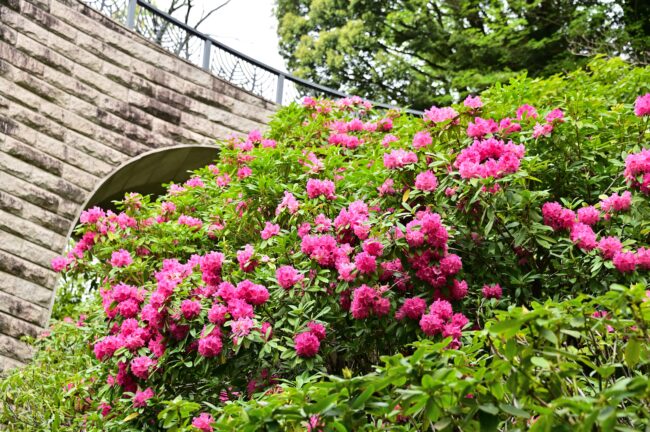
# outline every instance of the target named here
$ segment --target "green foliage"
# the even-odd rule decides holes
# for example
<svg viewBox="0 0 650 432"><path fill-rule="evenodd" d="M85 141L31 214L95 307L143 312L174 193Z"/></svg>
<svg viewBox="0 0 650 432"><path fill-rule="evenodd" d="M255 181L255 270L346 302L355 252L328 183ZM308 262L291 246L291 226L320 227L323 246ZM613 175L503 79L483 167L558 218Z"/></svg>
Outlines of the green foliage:
<svg viewBox="0 0 650 432"><path fill-rule="evenodd" d="M620 0L616 1L568 0L451 1L401 0L388 2L381 0L278 0L277 13L282 53L289 63L289 68L299 76L375 100L405 104L422 110L434 104L446 105L471 93L477 93L497 83L504 83L526 70L531 77L544 77L574 70L585 64L595 54L620 55L638 64L647 64L650 60L650 5L646 2Z"/></svg>
<svg viewBox="0 0 650 432"><path fill-rule="evenodd" d="M647 269L622 273L597 250L583 251L572 242L567 232L545 225L540 209L545 202L558 201L571 210L595 204L605 216L601 199L613 192L633 191L630 210L610 213L593 228L599 237L619 236L626 251L648 246L650 201L622 178L625 158L647 146L649 118L634 115L632 101L648 90L650 68L632 68L618 61L597 59L585 70L541 80L522 76L486 91L480 110L457 105L455 118L437 124L400 113L368 110L361 105L318 101L311 107L292 105L281 110L272 121L267 136L277 141L277 147L246 146L235 140L223 142L219 161L196 172L195 184L170 185L168 193L154 202L131 193L120 205L122 214L103 214L78 226L77 233L93 240L64 259L66 289L57 316L85 314L83 322L55 322L50 335L35 342L38 350L33 363L8 375L0 384L0 422L16 430L197 431L191 424L200 413L213 415L216 430L539 430L641 430L648 428L650 312ZM337 267L325 265L305 251L298 230L308 221L314 230L320 213L333 220L358 200L368 205L367 235L383 243L379 263L400 259L404 268L386 279L381 272L356 273L347 282ZM527 150L514 170L496 177L468 178L453 164L474 140L465 133L474 118L515 118L518 105L535 104L539 117L517 120L522 130L506 136ZM233 311L221 324L210 319L209 308L228 303L205 279L200 258L215 250L225 255L216 275L234 284L247 279L268 289L269 299L255 304L251 332L235 335ZM421 320L395 317L407 299L418 296L427 302L446 296L471 322L449 334L426 332ZM112 297L120 283L134 286L136 326L146 330L147 341L162 340L165 348L159 353L149 344L129 348L120 332L128 313L119 311L125 300ZM341 301L363 284L372 287L388 300L390 312L382 316L355 317ZM408 235L419 229L414 223L423 212L438 214L449 236L447 250L418 246ZM425 252L462 258L462 270L434 286L414 266ZM359 121L369 124L391 123L394 140L383 144L388 131L373 129L350 132L363 141L356 149L330 144L333 124ZM295 338L312 320L326 325L327 334L313 356L298 355ZM344 223L330 231L353 262L362 249L362 237ZM384 157L396 149L415 150L418 161L397 169L383 165ZM335 179L336 197L309 197L308 179ZM216 356L202 355L196 344L215 329L223 345ZM290 288L281 287L275 270L284 265L294 266L303 279ZM563 122L554 122L549 136L534 133L546 114L557 107L564 111ZM176 283L154 308L153 293L160 292L170 259L177 259L168 275ZM157 361L146 377L134 377L133 361L144 356ZM436 174L438 185L433 191L415 187L416 177L426 170ZM257 266L249 272L236 255L251 244ZM275 210L288 191L301 203L296 211ZM485 298L480 288L497 282L504 288L501 298ZM468 281L468 294L451 298L452 279ZM186 317L180 304L190 299L201 304L199 315ZM114 351L102 355L101 343L119 334L122 338ZM264 240L259 234L268 221L279 225L280 233ZM428 132L432 142L419 149L412 145L417 132ZM135 406L133 392L141 394L149 387L155 395L143 405ZM124 266L110 263L122 251L128 252L133 262ZM378 186L392 180L396 193L379 193ZM144 315L145 303L163 315L157 320ZM197 218L197 228L180 223L181 216ZM432 258L434 275L443 267ZM264 334L259 330L266 321L272 326ZM238 175L245 166L252 175Z"/></svg>
<svg viewBox="0 0 650 432"><path fill-rule="evenodd" d="M446 350L444 342L421 341L415 344L415 352L408 357L401 354L382 358L383 365L371 374L349 378L326 376L298 377L297 381L286 385L276 394L260 396L252 401L239 401L225 406L216 426L219 430L300 430L314 414L332 430L520 430L543 431L644 430L650 426L650 380L647 374L650 358L647 340L650 309L644 286L638 285L631 288L616 286L607 294L597 298L582 296L563 302L532 303L531 310L521 307L500 311L484 330L474 332L471 341L459 350ZM593 312L607 309L607 318L593 318Z"/></svg>

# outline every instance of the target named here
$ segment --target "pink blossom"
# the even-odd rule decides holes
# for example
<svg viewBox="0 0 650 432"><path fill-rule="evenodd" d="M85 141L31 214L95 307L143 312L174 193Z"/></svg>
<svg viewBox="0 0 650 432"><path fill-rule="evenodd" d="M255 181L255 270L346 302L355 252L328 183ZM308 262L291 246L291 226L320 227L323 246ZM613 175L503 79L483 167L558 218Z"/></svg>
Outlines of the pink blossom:
<svg viewBox="0 0 650 432"><path fill-rule="evenodd" d="M327 218L324 214L320 213L315 219L314 222L315 226L315 230L322 233L327 232L331 229L332 223L331 219Z"/></svg>
<svg viewBox="0 0 650 432"><path fill-rule="evenodd" d="M331 180L327 180L309 179L307 183L307 191L309 198L313 199L323 195L327 199L332 200L336 198L335 194L335 185Z"/></svg>
<svg viewBox="0 0 650 432"><path fill-rule="evenodd" d="M626 179L633 187L637 188L646 195L650 195L650 147L642 150L639 153L631 154L626 157L624 174Z"/></svg>
<svg viewBox="0 0 650 432"><path fill-rule="evenodd" d="M458 168L461 177L466 179L473 178L485 178L489 177L500 178L507 174L516 172L519 168L521 160L524 156L525 148L523 145L516 145L511 142L507 144L500 140L493 138L485 140L475 140L471 146L462 150L454 163L454 167Z"/></svg>
<svg viewBox="0 0 650 432"><path fill-rule="evenodd" d="M482 289L482 293L484 297L484 298L488 299L493 298L500 299L502 296L502 289L500 285L498 284L493 284L491 285L484 285Z"/></svg>
<svg viewBox="0 0 650 432"><path fill-rule="evenodd" d="M285 289L289 289L302 279L302 275L292 266L284 265L286 266L282 266L276 270L276 276L278 283L281 287Z"/></svg>
<svg viewBox="0 0 650 432"><path fill-rule="evenodd" d="M446 320L450 319L452 317L453 313L452 305L446 300L439 299L434 301L429 308L429 313L439 316L441 319Z"/></svg>
<svg viewBox="0 0 650 432"><path fill-rule="evenodd" d="M378 191L380 196L392 195L396 193L395 189L394 188L394 183L393 179L387 178L381 186L377 188Z"/></svg>
<svg viewBox="0 0 650 432"><path fill-rule="evenodd" d="M150 368L156 364L156 361L147 356L141 356L133 359L130 364L131 368L131 372L137 377L144 380L148 379Z"/></svg>
<svg viewBox="0 0 650 432"><path fill-rule="evenodd" d="M389 153L384 154L383 161L386 168L392 169L401 168L407 165L417 163L418 158L416 154L412 152L400 149L396 149Z"/></svg>
<svg viewBox="0 0 650 432"><path fill-rule="evenodd" d="M204 183L199 176L194 176L185 182L185 186L189 187L193 187L202 188L206 185Z"/></svg>
<svg viewBox="0 0 650 432"><path fill-rule="evenodd" d="M560 123L564 122L564 114L562 110L560 109L554 109L546 115L545 119L548 123L552 123L555 122Z"/></svg>
<svg viewBox="0 0 650 432"><path fill-rule="evenodd" d="M627 273L635 271L636 263L636 258L634 253L630 252L616 252L612 260L612 261L617 270L624 273Z"/></svg>
<svg viewBox="0 0 650 432"><path fill-rule="evenodd" d="M449 276L457 274L462 268L462 263L461 258L457 255L453 254L449 254L440 260L440 269L444 274Z"/></svg>
<svg viewBox="0 0 650 432"><path fill-rule="evenodd" d="M133 400L133 405L135 408L146 407L149 399L153 398L154 394L153 390L150 387L143 391L136 391Z"/></svg>
<svg viewBox="0 0 650 432"><path fill-rule="evenodd" d="M382 140L382 146L384 147L388 147L390 143L398 141L400 139L396 136L391 134L386 134Z"/></svg>
<svg viewBox="0 0 650 432"><path fill-rule="evenodd" d="M634 111L637 116L641 117L650 115L650 93L646 93L646 94L638 97L635 101L635 106Z"/></svg>
<svg viewBox="0 0 650 432"><path fill-rule="evenodd" d="M202 432L213 432L213 428L212 426L215 422L214 418L210 414L206 413L202 413L196 417L192 421L192 426L198 429Z"/></svg>
<svg viewBox="0 0 650 432"><path fill-rule="evenodd" d="M612 259L618 253L622 251L622 245L620 241L617 237L603 237L598 243L597 247L605 259Z"/></svg>
<svg viewBox="0 0 650 432"><path fill-rule="evenodd" d="M362 247L363 251L373 256L377 257L382 255L384 246L376 239L368 239L363 242Z"/></svg>
<svg viewBox="0 0 650 432"><path fill-rule="evenodd" d="M201 257L199 261L200 269L202 273L202 279L206 284L215 286L221 283L221 270L225 258L223 254L218 252L209 252L209 253Z"/></svg>
<svg viewBox="0 0 650 432"><path fill-rule="evenodd" d="M565 208L560 204L556 202L547 202L542 207L542 213L544 220L544 224L552 227L555 231L563 229L570 229L575 222L576 216L573 211Z"/></svg>
<svg viewBox="0 0 650 432"><path fill-rule="evenodd" d="M464 101L463 103L466 107L474 109L482 108L483 104L480 97L481 96L477 96L473 97L469 94Z"/></svg>
<svg viewBox="0 0 650 432"><path fill-rule="evenodd" d="M307 326L309 327L311 333L317 337L319 341L322 341L326 336L326 330L324 325L323 324L312 321L313 322L309 322Z"/></svg>
<svg viewBox="0 0 650 432"><path fill-rule="evenodd" d="M630 209L631 205L632 199L630 191L626 191L621 195L614 193L610 196L600 201L601 208L604 212L609 213L626 211Z"/></svg>
<svg viewBox="0 0 650 432"><path fill-rule="evenodd" d="M245 165L238 169L237 176L240 179L244 179L252 175L252 169L249 167Z"/></svg>
<svg viewBox="0 0 650 432"><path fill-rule="evenodd" d="M639 269L646 270L650 270L650 248L645 248L641 247L636 252L636 263Z"/></svg>
<svg viewBox="0 0 650 432"><path fill-rule="evenodd" d="M99 207L94 207L83 211L80 216L80 223L86 225L95 223L106 216L105 211Z"/></svg>
<svg viewBox="0 0 650 432"><path fill-rule="evenodd" d="M578 221L584 224L589 225L594 225L599 222L600 217L600 213L594 206L589 206L580 208L577 212Z"/></svg>
<svg viewBox="0 0 650 432"><path fill-rule="evenodd" d="M105 402L101 402L98 407L99 410L102 417L106 417L110 412L112 408L111 405Z"/></svg>
<svg viewBox="0 0 650 432"><path fill-rule="evenodd" d="M254 323L252 319L247 317L232 321L231 328L233 336L238 337L243 337L248 335L253 327L254 327Z"/></svg>
<svg viewBox="0 0 650 432"><path fill-rule="evenodd" d="M181 304L181 311L186 320L190 320L199 315L201 310L201 302L194 300L183 300Z"/></svg>
<svg viewBox="0 0 650 432"><path fill-rule="evenodd" d="M262 142L262 148L276 148L277 144L275 140L269 139L263 139Z"/></svg>
<svg viewBox="0 0 650 432"><path fill-rule="evenodd" d="M266 302L269 297L269 293L267 289L263 286L252 282L246 279L241 282L237 284L237 297L253 305L260 305Z"/></svg>
<svg viewBox="0 0 650 432"><path fill-rule="evenodd" d="M215 302L212 306L208 312L208 320L212 323L219 325L223 325L227 321L226 316L228 309L225 305Z"/></svg>
<svg viewBox="0 0 650 432"><path fill-rule="evenodd" d="M590 226L582 223L575 223L570 229L570 235L571 241L575 243L578 247L587 251L593 250L597 245L596 235L593 230Z"/></svg>
<svg viewBox="0 0 650 432"><path fill-rule="evenodd" d="M451 288L450 289L450 295L452 299L457 300L461 300L467 295L468 291L468 285L466 281L462 280L463 281L454 280Z"/></svg>
<svg viewBox="0 0 650 432"><path fill-rule="evenodd" d="M320 347L320 342L317 336L310 331L297 334L294 339L296 354L300 357L304 358L308 358L316 356Z"/></svg>
<svg viewBox="0 0 650 432"><path fill-rule="evenodd" d="M526 118L537 118L537 110L533 107L527 104L524 104L519 107L516 112L517 117L518 121Z"/></svg>
<svg viewBox="0 0 650 432"><path fill-rule="evenodd" d="M222 350L223 344L219 335L211 333L209 335L199 338L198 345L198 351L199 355L209 358L219 355Z"/></svg>
<svg viewBox="0 0 650 432"><path fill-rule="evenodd" d="M242 318L250 318L254 316L253 306L241 299L235 298L228 301L228 311L232 318L236 320Z"/></svg>
<svg viewBox="0 0 650 432"><path fill-rule="evenodd" d="M110 262L113 267L125 267L130 265L133 261L131 256L129 252L123 248L119 250L112 253Z"/></svg>
<svg viewBox="0 0 650 432"><path fill-rule="evenodd" d="M438 123L444 122L448 120L452 120L458 118L458 112L450 107L446 107L440 108L433 106L424 112L424 119L429 122ZM479 102L480 104L480 97Z"/></svg>
<svg viewBox="0 0 650 432"><path fill-rule="evenodd" d="M296 213L299 207L299 204L292 193L285 191L283 199L280 203L276 209L276 215L279 215L282 211L282 210L286 208L290 214Z"/></svg>
<svg viewBox="0 0 650 432"><path fill-rule="evenodd" d="M70 264L70 260L67 258L59 256L56 257L51 260L51 266L54 271L56 272L60 272L66 269L66 267Z"/></svg>
<svg viewBox="0 0 650 432"><path fill-rule="evenodd" d="M475 117L474 122L469 122L467 129L467 136L475 138L482 138L486 135L490 134L494 134L498 129L498 124L494 120L490 119L483 119L479 117Z"/></svg>
<svg viewBox="0 0 650 432"><path fill-rule="evenodd" d="M444 327L445 323L443 319L439 316L435 314L430 313L428 314L423 314L419 322L419 325L422 331L428 336L434 336L441 333Z"/></svg>
<svg viewBox="0 0 650 432"><path fill-rule="evenodd" d="M517 123L512 122L511 118L506 117L499 122L499 129L500 133L504 136L509 134L511 133L520 132L521 130L521 125Z"/></svg>
<svg viewBox="0 0 650 432"><path fill-rule="evenodd" d="M364 285L354 290L353 297L350 308L353 318L358 319L363 319L368 317L372 313L379 317L387 314L390 310L390 302L385 298L381 298L381 291L372 288L366 285Z"/></svg>
<svg viewBox="0 0 650 432"><path fill-rule="evenodd" d="M420 149L426 147L432 143L432 138L430 134L426 131L420 131L415 134L415 135L413 139L413 147L416 149Z"/></svg>
<svg viewBox="0 0 650 432"><path fill-rule="evenodd" d="M354 259L356 268L363 274L369 274L375 272L377 268L376 258L368 253L364 252L360 252L362 253L357 254Z"/></svg>
<svg viewBox="0 0 650 432"><path fill-rule="evenodd" d="M254 249L252 245L248 244L243 249L237 252L236 254L239 265L242 270L246 272L253 272L257 265L257 261L253 260L252 257L254 253Z"/></svg>
<svg viewBox="0 0 650 432"><path fill-rule="evenodd" d="M533 128L533 136L534 138L538 138L541 136L548 136L552 133L553 129L553 127L552 123L548 123L542 124L537 123Z"/></svg>
<svg viewBox="0 0 650 432"><path fill-rule="evenodd" d="M415 182L415 188L424 191L434 191L438 184L437 178L435 177L434 173L429 170L417 174Z"/></svg>
<svg viewBox="0 0 650 432"><path fill-rule="evenodd" d="M184 225L194 229L198 229L202 227L202 222L200 219L193 217L185 215L180 215L178 219L178 224L180 225Z"/></svg>
<svg viewBox="0 0 650 432"><path fill-rule="evenodd" d="M262 134L259 130L255 129L255 130L250 131L248 135L248 140L252 142L260 142L262 139Z"/></svg>
<svg viewBox="0 0 650 432"><path fill-rule="evenodd" d="M272 237L280 233L280 226L267 221L265 225L265 228L260 232L262 240L267 240Z"/></svg>
<svg viewBox="0 0 650 432"><path fill-rule="evenodd" d="M411 298L407 298L402 305L395 315L396 319L401 320L406 317L415 320L419 320L426 311L426 302L424 299L417 297L413 297Z"/></svg>

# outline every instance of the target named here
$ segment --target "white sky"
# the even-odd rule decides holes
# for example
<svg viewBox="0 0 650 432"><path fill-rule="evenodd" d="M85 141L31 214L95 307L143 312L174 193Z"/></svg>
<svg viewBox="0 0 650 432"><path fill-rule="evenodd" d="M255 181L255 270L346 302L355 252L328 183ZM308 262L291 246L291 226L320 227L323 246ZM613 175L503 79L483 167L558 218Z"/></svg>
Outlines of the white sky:
<svg viewBox="0 0 650 432"><path fill-rule="evenodd" d="M274 0L231 0L228 4L216 12L199 27L200 31L209 35L215 39L243 53L278 69L286 71L285 64L278 51L277 21L273 13ZM191 24L197 21L201 9L208 10L224 2L226 0L195 0L197 17L189 19ZM154 2L163 10L169 5L168 0L159 0Z"/></svg>

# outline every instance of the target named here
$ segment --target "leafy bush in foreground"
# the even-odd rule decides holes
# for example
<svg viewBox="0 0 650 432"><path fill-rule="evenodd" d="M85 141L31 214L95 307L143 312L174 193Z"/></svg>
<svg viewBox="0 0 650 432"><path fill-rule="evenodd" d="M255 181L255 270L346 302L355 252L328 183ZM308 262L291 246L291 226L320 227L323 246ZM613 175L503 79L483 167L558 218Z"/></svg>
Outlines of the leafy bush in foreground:
<svg viewBox="0 0 650 432"><path fill-rule="evenodd" d="M254 130L246 139L223 142L220 161L196 172L184 185L170 185L166 195L153 202L134 193L126 196L119 214L91 208L82 215L75 248L52 264L67 277L100 286L96 300L88 303L83 322L57 324L41 346L35 363L2 381L4 420L18 430L37 424L46 429L131 430L203 430L222 429L271 430L476 430L482 428L555 430L561 426L636 429L648 425L648 304L645 300L650 257L648 249L650 150L644 150L650 107L650 95L642 96L650 71L598 60L587 71L545 81L520 80L454 107L429 109L421 119L394 112L376 112L358 97L334 102L309 99L279 111L266 137ZM56 396L51 406L27 397L38 385ZM63 369L50 377L29 377L49 363ZM617 68L628 73L614 77Z"/></svg>

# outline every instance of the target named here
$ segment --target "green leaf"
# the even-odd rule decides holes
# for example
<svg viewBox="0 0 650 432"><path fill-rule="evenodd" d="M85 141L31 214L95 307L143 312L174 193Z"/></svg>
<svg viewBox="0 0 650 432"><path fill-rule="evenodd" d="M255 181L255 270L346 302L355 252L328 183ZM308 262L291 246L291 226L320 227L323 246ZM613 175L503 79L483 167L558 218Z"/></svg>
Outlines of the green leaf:
<svg viewBox="0 0 650 432"><path fill-rule="evenodd" d="M630 339L627 343L624 354L626 363L631 369L635 367L639 362L640 356L641 345L637 339Z"/></svg>
<svg viewBox="0 0 650 432"><path fill-rule="evenodd" d="M528 418L531 416L528 412L520 408L507 404L499 404L500 409L505 412L509 414L517 417Z"/></svg>
<svg viewBox="0 0 650 432"><path fill-rule="evenodd" d="M374 385L371 384L356 398L352 404L352 409L357 409L361 407L365 403L367 399L371 397L375 390Z"/></svg>
<svg viewBox="0 0 650 432"><path fill-rule="evenodd" d="M541 357L531 357L531 360L530 358L531 363L537 366L545 369L549 369L550 368L550 364L545 358Z"/></svg>

